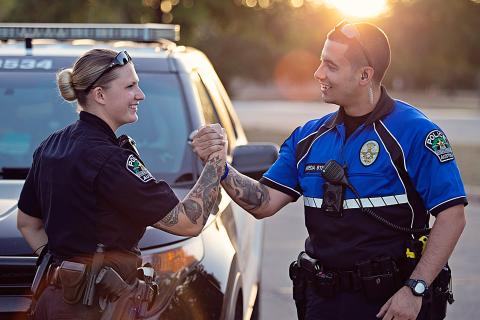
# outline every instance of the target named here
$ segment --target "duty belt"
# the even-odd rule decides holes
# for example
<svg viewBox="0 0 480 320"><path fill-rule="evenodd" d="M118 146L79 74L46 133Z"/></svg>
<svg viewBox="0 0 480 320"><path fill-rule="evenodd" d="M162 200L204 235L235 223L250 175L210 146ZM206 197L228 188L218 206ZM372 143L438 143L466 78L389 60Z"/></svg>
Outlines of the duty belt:
<svg viewBox="0 0 480 320"><path fill-rule="evenodd" d="M324 297L332 297L340 291L349 292L362 290L366 294L367 298L374 300L383 299L390 296L402 286L404 279L395 261L390 257L378 257L372 260L361 261L355 264L353 270L332 270L325 267L317 260L302 252L293 266L294 270L296 268L305 279L314 286L319 294ZM292 281L294 276L290 275Z"/></svg>
<svg viewBox="0 0 480 320"><path fill-rule="evenodd" d="M337 290L346 291L356 291L361 289L361 280L358 274L355 270L329 270L323 267L317 260L310 257L304 252L302 252L297 260L298 266L311 281L320 281L326 284L331 283Z"/></svg>

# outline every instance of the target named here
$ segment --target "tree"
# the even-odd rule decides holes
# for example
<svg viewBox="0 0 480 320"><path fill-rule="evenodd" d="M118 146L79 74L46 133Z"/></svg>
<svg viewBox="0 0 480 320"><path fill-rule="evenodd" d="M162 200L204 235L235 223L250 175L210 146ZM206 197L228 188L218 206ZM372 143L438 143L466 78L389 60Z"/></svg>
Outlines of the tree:
<svg viewBox="0 0 480 320"><path fill-rule="evenodd" d="M199 48L208 55L226 83L237 77L259 81L271 81L277 61L292 50L303 49L319 56L327 33L342 18L337 11L312 1L272 0L96 0L82 1L67 0L59 1L35 0L0 0L0 20L6 22L84 22L123 23L170 22L181 24L181 43ZM474 88L480 69L480 19L480 5L477 0L440 1L436 0L390 0L391 14L371 20L385 30L389 37L392 48L392 64L386 78L388 84L394 77L401 77L405 80L407 87L420 88L435 86L442 88Z"/></svg>

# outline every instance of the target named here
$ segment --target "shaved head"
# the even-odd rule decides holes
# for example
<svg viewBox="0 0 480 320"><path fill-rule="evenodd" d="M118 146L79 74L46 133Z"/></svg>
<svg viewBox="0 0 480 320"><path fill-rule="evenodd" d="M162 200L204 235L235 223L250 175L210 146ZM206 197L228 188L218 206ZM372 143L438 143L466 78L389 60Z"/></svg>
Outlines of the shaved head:
<svg viewBox="0 0 480 320"><path fill-rule="evenodd" d="M355 23L354 25L358 31L359 35L359 39L350 39L337 29L330 31L326 39L345 44L349 47L345 52L345 56L354 67L369 66L368 60L370 60L371 66L374 70L373 81L380 84L383 79L390 62L390 47L388 39L384 32L380 28L368 23ZM366 53L368 55L368 59L366 57Z"/></svg>

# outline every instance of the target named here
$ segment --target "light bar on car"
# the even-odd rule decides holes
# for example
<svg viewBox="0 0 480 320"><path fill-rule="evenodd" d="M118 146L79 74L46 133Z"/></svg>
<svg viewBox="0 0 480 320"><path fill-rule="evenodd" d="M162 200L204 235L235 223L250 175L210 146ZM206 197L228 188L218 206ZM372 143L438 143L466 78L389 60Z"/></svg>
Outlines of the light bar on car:
<svg viewBox="0 0 480 320"><path fill-rule="evenodd" d="M46 39L69 40L81 39L106 40L140 41L145 42L157 42L163 39L174 41L178 41L180 37L180 26L171 24L75 24L43 23L0 23L0 39L6 40L11 39L21 40L26 39Z"/></svg>

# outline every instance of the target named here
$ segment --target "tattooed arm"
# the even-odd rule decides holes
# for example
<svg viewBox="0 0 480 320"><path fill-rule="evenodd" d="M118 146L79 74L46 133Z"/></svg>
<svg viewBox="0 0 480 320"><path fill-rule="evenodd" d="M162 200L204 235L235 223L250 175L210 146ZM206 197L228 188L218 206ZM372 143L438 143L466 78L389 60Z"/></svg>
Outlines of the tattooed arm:
<svg viewBox="0 0 480 320"><path fill-rule="evenodd" d="M273 215L294 199L286 194L269 187L255 180L240 173L229 165L229 171L226 179L222 181L222 185L231 198L240 206L252 214L255 218L260 219Z"/></svg>
<svg viewBox="0 0 480 320"><path fill-rule="evenodd" d="M233 167L229 166L229 171L226 179L222 181L222 185L231 198L238 204L258 219L264 218L272 215L294 199L290 196L260 183L236 171ZM193 138L192 144L193 150L199 157L203 161L222 144L225 138L214 126L205 126L198 131Z"/></svg>
<svg viewBox="0 0 480 320"><path fill-rule="evenodd" d="M229 165L229 171L226 179L222 181L222 186L231 198L243 208L252 214L256 219L261 219L272 215L294 199L286 194L266 186L265 185L242 174ZM199 130L193 139L192 144L193 150L200 158L203 161L222 144L225 138L215 126L205 126Z"/></svg>
<svg viewBox="0 0 480 320"><path fill-rule="evenodd" d="M197 182L187 196L162 219L153 225L155 227L177 235L196 236L201 232L210 214L216 207L220 189L220 179L224 172L225 164L225 156L221 151L213 154L209 157L201 174Z"/></svg>

